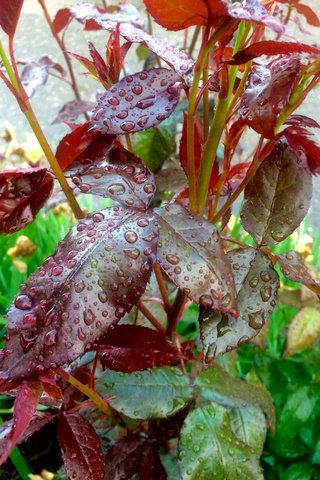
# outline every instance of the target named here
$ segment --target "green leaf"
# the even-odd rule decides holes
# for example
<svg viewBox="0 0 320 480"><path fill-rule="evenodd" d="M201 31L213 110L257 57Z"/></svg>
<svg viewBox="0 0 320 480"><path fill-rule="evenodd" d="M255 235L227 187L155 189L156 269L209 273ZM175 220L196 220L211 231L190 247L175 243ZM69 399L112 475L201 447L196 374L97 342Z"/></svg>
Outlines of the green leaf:
<svg viewBox="0 0 320 480"><path fill-rule="evenodd" d="M265 417L261 409L255 406L248 406L246 407L232 409L229 413L231 423L231 427L236 436L244 443L250 446L259 457L262 453L267 431L267 426Z"/></svg>
<svg viewBox="0 0 320 480"><path fill-rule="evenodd" d="M216 366L202 371L195 380L195 386L197 386L200 392L200 399L218 403L230 407L257 406L261 408L265 413L268 419L269 426L274 430L275 420L275 414L271 396L268 391L259 385L253 385L235 378L219 367Z"/></svg>
<svg viewBox="0 0 320 480"><path fill-rule="evenodd" d="M134 153L143 160L144 163L150 170L155 171L159 169L165 161L169 159L176 151L176 144L175 140L176 130L176 123L169 119L168 119L157 126L137 133L134 138Z"/></svg>
<svg viewBox="0 0 320 480"><path fill-rule="evenodd" d="M292 465L285 471L284 480L311 480L313 473L313 469L311 465L307 463L301 462L297 463L295 463Z"/></svg>
<svg viewBox="0 0 320 480"><path fill-rule="evenodd" d="M203 408L198 408L191 412L186 419L182 429L178 447L179 453L180 478L183 480L237 480L241 479L245 480L258 480L262 479L261 469L256 455L249 446L237 439L232 430L230 424L230 420L226 409L217 405L210 405Z"/></svg>
<svg viewBox="0 0 320 480"><path fill-rule="evenodd" d="M190 399L192 395L192 389L188 382L188 380L177 367L162 367L129 374L125 374L114 371L107 370L102 373L97 383L97 389L103 397L112 397L109 403L111 407L129 417L142 419L161 418L171 415L183 408Z"/></svg>

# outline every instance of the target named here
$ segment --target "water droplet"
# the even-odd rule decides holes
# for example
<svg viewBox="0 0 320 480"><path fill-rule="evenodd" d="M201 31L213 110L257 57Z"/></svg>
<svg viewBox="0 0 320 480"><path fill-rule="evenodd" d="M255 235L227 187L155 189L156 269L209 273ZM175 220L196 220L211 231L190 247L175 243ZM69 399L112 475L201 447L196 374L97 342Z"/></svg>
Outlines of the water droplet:
<svg viewBox="0 0 320 480"><path fill-rule="evenodd" d="M149 224L149 220L144 218L142 218L137 221L138 226L142 227L143 228L148 226Z"/></svg>
<svg viewBox="0 0 320 480"><path fill-rule="evenodd" d="M119 100L115 97L111 97L107 100L110 105L115 106L119 105Z"/></svg>
<svg viewBox="0 0 320 480"><path fill-rule="evenodd" d="M99 300L103 303L106 303L108 299L107 296L108 295L104 292L99 292L98 295Z"/></svg>
<svg viewBox="0 0 320 480"><path fill-rule="evenodd" d="M148 121L148 117L146 116L142 116L144 117L140 117L137 123L142 129L145 125L146 125Z"/></svg>
<svg viewBox="0 0 320 480"><path fill-rule="evenodd" d="M47 346L51 346L55 344L56 342L56 331L55 329L46 333L45 337L44 338L44 344Z"/></svg>
<svg viewBox="0 0 320 480"><path fill-rule="evenodd" d="M239 346L245 343L249 340L249 337L247 336L242 336L238 341L238 346Z"/></svg>
<svg viewBox="0 0 320 480"><path fill-rule="evenodd" d="M89 326L95 321L96 317L94 314L91 309L84 310L83 317L85 324Z"/></svg>
<svg viewBox="0 0 320 480"><path fill-rule="evenodd" d="M131 89L134 94L139 95L142 93L143 89L141 85L137 84L135 85L133 85Z"/></svg>
<svg viewBox="0 0 320 480"><path fill-rule="evenodd" d="M123 131L128 132L132 131L135 127L135 123L131 121L127 121L122 123L121 123L120 127Z"/></svg>
<svg viewBox="0 0 320 480"><path fill-rule="evenodd" d="M255 288L256 288L259 282L259 279L257 277L253 277L249 282L250 287Z"/></svg>
<svg viewBox="0 0 320 480"><path fill-rule="evenodd" d="M124 249L123 251L129 258L133 259L137 259L140 255L140 251L137 249Z"/></svg>
<svg viewBox="0 0 320 480"><path fill-rule="evenodd" d="M125 238L128 243L135 243L137 241L138 237L138 235L133 231L126 231L124 235Z"/></svg>
<svg viewBox="0 0 320 480"><path fill-rule="evenodd" d="M172 254L168 254L167 256L166 254L166 259L169 263L173 265L177 265L180 261L180 258L177 256Z"/></svg>
<svg viewBox="0 0 320 480"><path fill-rule="evenodd" d="M77 293L81 293L84 289L85 288L85 284L83 280L81 280L77 282L74 285L74 289Z"/></svg>
<svg viewBox="0 0 320 480"><path fill-rule="evenodd" d="M293 255L289 253L287 254L286 255L287 260L291 261L292 259L293 261Z"/></svg>
<svg viewBox="0 0 320 480"><path fill-rule="evenodd" d="M98 213L94 213L92 216L92 218L93 222L97 223L102 221L105 218L103 214L99 212Z"/></svg>
<svg viewBox="0 0 320 480"><path fill-rule="evenodd" d="M123 307L118 307L117 309L116 307L115 313L115 317L119 319L124 315L125 311Z"/></svg>
<svg viewBox="0 0 320 480"><path fill-rule="evenodd" d="M80 232L84 231L86 229L87 225L83 223L79 223L77 226L77 230Z"/></svg>
<svg viewBox="0 0 320 480"><path fill-rule="evenodd" d="M77 334L80 341L84 341L86 337L85 333L81 327L79 327L77 331Z"/></svg>
<svg viewBox="0 0 320 480"><path fill-rule="evenodd" d="M213 343L207 347L205 353L204 359L205 363L209 363L213 360L214 360L216 354L217 348L217 344L215 343Z"/></svg>
<svg viewBox="0 0 320 480"><path fill-rule="evenodd" d="M285 234L282 233L278 231L272 231L271 234L272 238L277 242L281 242L285 237Z"/></svg>
<svg viewBox="0 0 320 480"><path fill-rule="evenodd" d="M228 452L230 456L234 456L235 453L233 449L232 448L228 448Z"/></svg>
<svg viewBox="0 0 320 480"><path fill-rule="evenodd" d="M198 453L200 450L200 446L198 445L194 445L192 448L192 450L195 452L193 453Z"/></svg>
<svg viewBox="0 0 320 480"><path fill-rule="evenodd" d="M154 185L150 183L146 184L143 188L145 192L149 194L153 193L155 189L155 185Z"/></svg>
<svg viewBox="0 0 320 480"><path fill-rule="evenodd" d="M125 79L127 83L131 83L133 81L133 77L131 75L127 75L129 76L125 77Z"/></svg>
<svg viewBox="0 0 320 480"><path fill-rule="evenodd" d="M110 194L115 195L122 195L124 192L125 194L125 188L122 184L118 183L114 183L116 184L111 184L107 189Z"/></svg>
<svg viewBox="0 0 320 480"><path fill-rule="evenodd" d="M260 311L256 311L258 312L250 313L248 314L249 322L249 326L254 329L261 329L263 326L265 322L264 315L264 313Z"/></svg>
<svg viewBox="0 0 320 480"><path fill-rule="evenodd" d="M25 334L21 333L19 337L20 344L23 349L24 353L27 353L32 347L36 341L37 337L38 336L30 337L29 337Z"/></svg>
<svg viewBox="0 0 320 480"><path fill-rule="evenodd" d="M67 312L63 312L61 315L61 319L64 321L68 320L69 318L69 313Z"/></svg>
<svg viewBox="0 0 320 480"><path fill-rule="evenodd" d="M261 287L260 290L261 299L265 302L266 302L270 299L272 292L271 286L267 286L269 287Z"/></svg>
<svg viewBox="0 0 320 480"><path fill-rule="evenodd" d="M139 77L141 80L145 80L148 76L147 73L143 72L142 71L139 75Z"/></svg>
<svg viewBox="0 0 320 480"><path fill-rule="evenodd" d="M25 314L23 317L23 324L25 325L32 326L36 326L37 320L37 316L34 314Z"/></svg>
<svg viewBox="0 0 320 480"><path fill-rule="evenodd" d="M150 100L141 100L137 102L136 107L143 110L153 106L154 105L154 101Z"/></svg>
<svg viewBox="0 0 320 480"><path fill-rule="evenodd" d="M199 302L200 306L206 309L208 309L212 308L213 304L213 301L211 296L209 295L203 295L199 298Z"/></svg>
<svg viewBox="0 0 320 480"><path fill-rule="evenodd" d="M230 304L232 300L232 298L230 294L228 293L222 297L221 301L221 305L224 307L228 307Z"/></svg>
<svg viewBox="0 0 320 480"><path fill-rule="evenodd" d="M271 280L271 278L268 272L266 271L262 271L260 274L260 278L265 282L267 282Z"/></svg>
<svg viewBox="0 0 320 480"><path fill-rule="evenodd" d="M32 308L33 304L33 302L31 298L27 295L18 295L15 299L14 303L16 308L20 309L21 310L28 310Z"/></svg>
<svg viewBox="0 0 320 480"><path fill-rule="evenodd" d="M233 269L237 271L238 270L240 269L240 265L238 263L234 263L236 264L233 264Z"/></svg>
<svg viewBox="0 0 320 480"><path fill-rule="evenodd" d="M73 260L68 260L66 263L66 267L70 269L71 269L77 264L77 260L75 259L71 259Z"/></svg>

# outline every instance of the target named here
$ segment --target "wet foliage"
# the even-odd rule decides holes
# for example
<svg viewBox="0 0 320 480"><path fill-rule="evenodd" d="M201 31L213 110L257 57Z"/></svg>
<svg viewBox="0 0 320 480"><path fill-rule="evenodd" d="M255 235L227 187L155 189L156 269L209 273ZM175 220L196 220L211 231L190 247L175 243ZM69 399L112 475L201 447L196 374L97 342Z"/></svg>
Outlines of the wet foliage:
<svg viewBox="0 0 320 480"><path fill-rule="evenodd" d="M37 136L51 166L35 165L0 172L0 234L13 234L32 223L42 206L48 210L60 183L77 220L45 261L25 279L6 314L6 333L0 356L0 392L14 396L12 418L6 418L0 429L0 464L5 462L16 444L28 445L45 428L54 429L68 479L114 480L119 479L163 480L263 479L261 460L268 429L274 434L277 423L285 425L294 406L299 403L307 387L291 397L277 418L270 394L254 375L238 378L234 353L261 341L275 309L280 288L279 272L291 282L301 282L318 299L320 285L297 252L273 250L299 227L311 206L312 176L320 173L319 146L312 137L319 124L311 118L293 113L320 79L319 48L292 41L281 41L293 8L313 26L319 24L317 14L300 2L280 2L289 5L286 18L280 7L255 0L183 0L177 3L166 0L143 0L150 19L173 31L196 26L194 42L183 50L151 34L140 11L128 3L104 7L85 3L63 8L51 19L44 0L39 0L53 36L66 60L66 69L49 57L17 63L12 46L22 2L0 0L0 26L9 39L9 59L1 53L0 77L13 94ZM67 80L75 96L52 116L53 123L64 123L72 130L62 138L53 156L28 101L52 75ZM319 308L314 303L303 306L292 322L283 354L288 357L315 342L320 334ZM91 41L88 56L67 50L64 37L71 22L107 38L105 52L100 52ZM77 61L100 86L95 97L81 98L70 59ZM240 240L230 236L230 221L236 198L244 192L240 219L245 235ZM138 71L126 74L126 56L136 43L145 63ZM260 137L249 157L242 156L242 135L250 128ZM286 449L277 432L270 443ZM86 197L90 211L78 205ZM316 403L311 394L309 411ZM239 368L244 370L240 352Z"/></svg>

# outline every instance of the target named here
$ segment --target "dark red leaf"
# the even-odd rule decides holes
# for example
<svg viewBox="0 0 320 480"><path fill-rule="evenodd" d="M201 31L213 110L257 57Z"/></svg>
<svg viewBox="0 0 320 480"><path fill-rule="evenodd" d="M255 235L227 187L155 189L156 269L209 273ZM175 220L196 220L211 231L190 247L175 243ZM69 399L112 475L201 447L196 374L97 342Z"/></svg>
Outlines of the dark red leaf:
<svg viewBox="0 0 320 480"><path fill-rule="evenodd" d="M93 128L106 134L116 134L132 133L152 127L158 124L166 118L169 117L174 110L179 100L180 94L180 86L179 82L180 78L174 71L162 68L155 68L128 76L124 78L107 91L99 100L93 113L92 122Z"/></svg>
<svg viewBox="0 0 320 480"><path fill-rule="evenodd" d="M21 385L17 394L14 404L12 427L10 431L5 437L6 443L1 452L0 465L6 461L11 450L19 441L27 429L31 421L42 394L42 386L40 382L36 381L24 381Z"/></svg>
<svg viewBox="0 0 320 480"><path fill-rule="evenodd" d="M305 127L320 128L320 126L318 122L317 122L313 119L304 115L300 115L295 114L291 116L286 120L285 124L292 125L292 126ZM302 131L306 132L305 135L310 135L308 134L310 133L305 130L301 129L301 133Z"/></svg>
<svg viewBox="0 0 320 480"><path fill-rule="evenodd" d="M26 441L35 433L40 430L51 421L55 417L51 413L47 412L36 411L33 416L29 424L24 432L17 441L17 445ZM14 419L13 418L3 423L0 427L0 458L8 448L8 443L10 440L10 435L12 431L13 427L13 423Z"/></svg>
<svg viewBox="0 0 320 480"><path fill-rule="evenodd" d="M0 25L4 32L11 37L14 36L18 21L20 16L21 10L23 4L23 0L0 0Z"/></svg>
<svg viewBox="0 0 320 480"><path fill-rule="evenodd" d="M51 193L53 186L53 178L46 168L28 168L26 169L6 170L0 171L0 233L12 233L18 231L34 221L35 216L45 203Z"/></svg>
<svg viewBox="0 0 320 480"><path fill-rule="evenodd" d="M74 100L64 104L62 108L60 109L57 117L53 120L52 124L73 122L81 115L93 109L95 103L81 100Z"/></svg>
<svg viewBox="0 0 320 480"><path fill-rule="evenodd" d="M60 166L63 170L67 169L71 165L73 161L81 155L100 134L99 132L90 131L90 123L86 122L73 130L62 139L57 147L56 156ZM112 141L114 137L110 137L110 145Z"/></svg>
<svg viewBox="0 0 320 480"><path fill-rule="evenodd" d="M179 358L175 349L160 333L150 328L134 325L127 324L125 325L117 325L110 327L106 334L95 343L92 348L100 351L100 359L104 367L114 370L129 373L136 371L140 371L155 367L166 365L175 365L179 364Z"/></svg>
<svg viewBox="0 0 320 480"><path fill-rule="evenodd" d="M240 113L246 123L259 133L268 138L274 138L274 130L276 123L279 114L285 106L295 86L299 80L300 62L297 58L285 58L271 62L269 65L258 65L253 68L248 78L246 86L240 105Z"/></svg>
<svg viewBox="0 0 320 480"><path fill-rule="evenodd" d="M56 14L52 23L54 29L56 33L58 33L66 27L70 22L73 16L69 8L63 8L59 10L58 10Z"/></svg>
<svg viewBox="0 0 320 480"><path fill-rule="evenodd" d="M309 24L313 26L318 27L320 26L320 21L318 16L315 12L311 7L305 4L298 2L295 6L297 12L303 15Z"/></svg>
<svg viewBox="0 0 320 480"><path fill-rule="evenodd" d="M157 246L157 229L152 212L137 213L117 207L90 214L76 225L59 245L53 256L48 258L40 268L30 276L26 284L21 286L20 291L8 312L7 340L1 356L0 391L8 387L8 379L15 381L54 370L59 366L71 362L84 353L85 349L130 310L144 291L150 276Z"/></svg>
<svg viewBox="0 0 320 480"><path fill-rule="evenodd" d="M140 159L126 149L117 141L115 145L110 145L110 137L101 137L94 141L82 155L71 166L66 172L66 176L70 177L77 191L111 198L127 207L132 207L142 209L146 209L150 203L154 195L155 189L155 182L153 174L144 166Z"/></svg>
<svg viewBox="0 0 320 480"><path fill-rule="evenodd" d="M258 334L261 329L268 320L270 314L274 308L279 286L279 280L270 260L262 251L248 247L230 251L227 255L233 269L237 294L237 301L239 314L237 318L215 311L211 313L202 309L199 316L201 337L204 350L204 358L206 363L210 363L215 357L238 347Z"/></svg>
<svg viewBox="0 0 320 480"><path fill-rule="evenodd" d="M305 265L303 257L295 251L290 251L283 254L277 255L277 258L281 267L283 274L289 279L293 281L298 282L305 285L312 290L319 294L320 294L320 283L315 280L312 276L307 266Z"/></svg>
<svg viewBox="0 0 320 480"><path fill-rule="evenodd" d="M156 211L156 215L159 223L160 240L158 248L157 258L161 266L172 282L178 287L191 299L207 309L215 309L234 313L235 305L235 294L233 278L230 263L224 251L217 228L202 217L194 215L178 204L174 203Z"/></svg>
<svg viewBox="0 0 320 480"><path fill-rule="evenodd" d="M108 83L109 68L99 53L94 46L92 42L88 43L89 50L92 60L92 62L95 68L98 77L101 81L103 84L104 82Z"/></svg>
<svg viewBox="0 0 320 480"><path fill-rule="evenodd" d="M85 479L96 480L103 480L105 475L102 449L100 440L93 426L88 420L77 413L68 414L63 412L58 418L58 433L64 465L68 476L68 478L81 480Z"/></svg>
<svg viewBox="0 0 320 480"><path fill-rule="evenodd" d="M320 55L320 49L316 47L309 45L297 42L283 42L271 40L268 40L255 43L244 49L237 52L231 60L227 62L234 65L238 65L249 61L259 56L264 55L285 55L296 54L300 53L314 55Z"/></svg>
<svg viewBox="0 0 320 480"><path fill-rule="evenodd" d="M109 449L105 458L106 469L105 480L129 479L136 473L138 473L147 442L147 440L137 435L129 435L119 441Z"/></svg>
<svg viewBox="0 0 320 480"><path fill-rule="evenodd" d="M281 134L285 137L290 147L295 153L298 157L306 157L308 164L311 173L315 175L320 173L320 145L309 138L314 134L307 130L302 127L296 126L286 128ZM302 122L305 124L307 122Z"/></svg>
<svg viewBox="0 0 320 480"><path fill-rule="evenodd" d="M241 217L242 224L246 231L250 233L258 245L273 245L283 240L288 236L298 227L309 210L312 194L312 180L305 156L297 157L296 153L284 142L278 141L270 155L264 160L254 176L245 189Z"/></svg>
<svg viewBox="0 0 320 480"><path fill-rule="evenodd" d="M115 83L119 81L119 79L125 57L131 45L131 42L126 42L121 47L120 34L120 24L118 24L116 31L111 31L107 44L106 55L108 61L109 67L109 76L112 82Z"/></svg>

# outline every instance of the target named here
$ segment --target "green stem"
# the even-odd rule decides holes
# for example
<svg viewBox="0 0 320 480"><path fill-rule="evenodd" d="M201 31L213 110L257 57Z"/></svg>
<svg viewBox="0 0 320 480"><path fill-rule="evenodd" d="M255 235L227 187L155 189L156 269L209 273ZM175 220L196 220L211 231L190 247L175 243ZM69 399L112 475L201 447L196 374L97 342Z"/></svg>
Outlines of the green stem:
<svg viewBox="0 0 320 480"><path fill-rule="evenodd" d="M200 26L196 26L194 30L193 36L192 37L191 44L190 44L188 52L189 56L192 56L193 52L194 49L200 32Z"/></svg>
<svg viewBox="0 0 320 480"><path fill-rule="evenodd" d="M213 223L217 222L228 210L242 192L249 182L251 181L260 165L270 152L273 146L274 142L272 141L269 143L268 148L264 147L264 154L260 154L263 141L262 135L260 138L258 147L256 151L256 154L253 160L250 168L247 175L238 187L229 198L222 208L216 213L212 219Z"/></svg>
<svg viewBox="0 0 320 480"><path fill-rule="evenodd" d="M112 415L112 411L108 404L104 400L103 398L99 396L96 392L82 383L77 379L64 370L60 366L56 371L57 374L80 391L90 399L105 415L110 416Z"/></svg>
<svg viewBox="0 0 320 480"><path fill-rule="evenodd" d="M133 152L133 147L131 139L130 134L125 134L126 143L127 145L127 149L131 152Z"/></svg>
<svg viewBox="0 0 320 480"><path fill-rule="evenodd" d="M29 101L26 101L27 109L24 113L39 143L49 163L56 178L60 184L62 189L65 194L72 209L76 218L78 219L84 217L84 214L81 209L65 177L57 160L54 155L48 142L33 111L32 107Z"/></svg>
<svg viewBox="0 0 320 480"><path fill-rule="evenodd" d="M7 56L2 43L0 40L0 57L7 73L11 83L16 91L17 95L21 95L19 83L17 79L13 69Z"/></svg>

